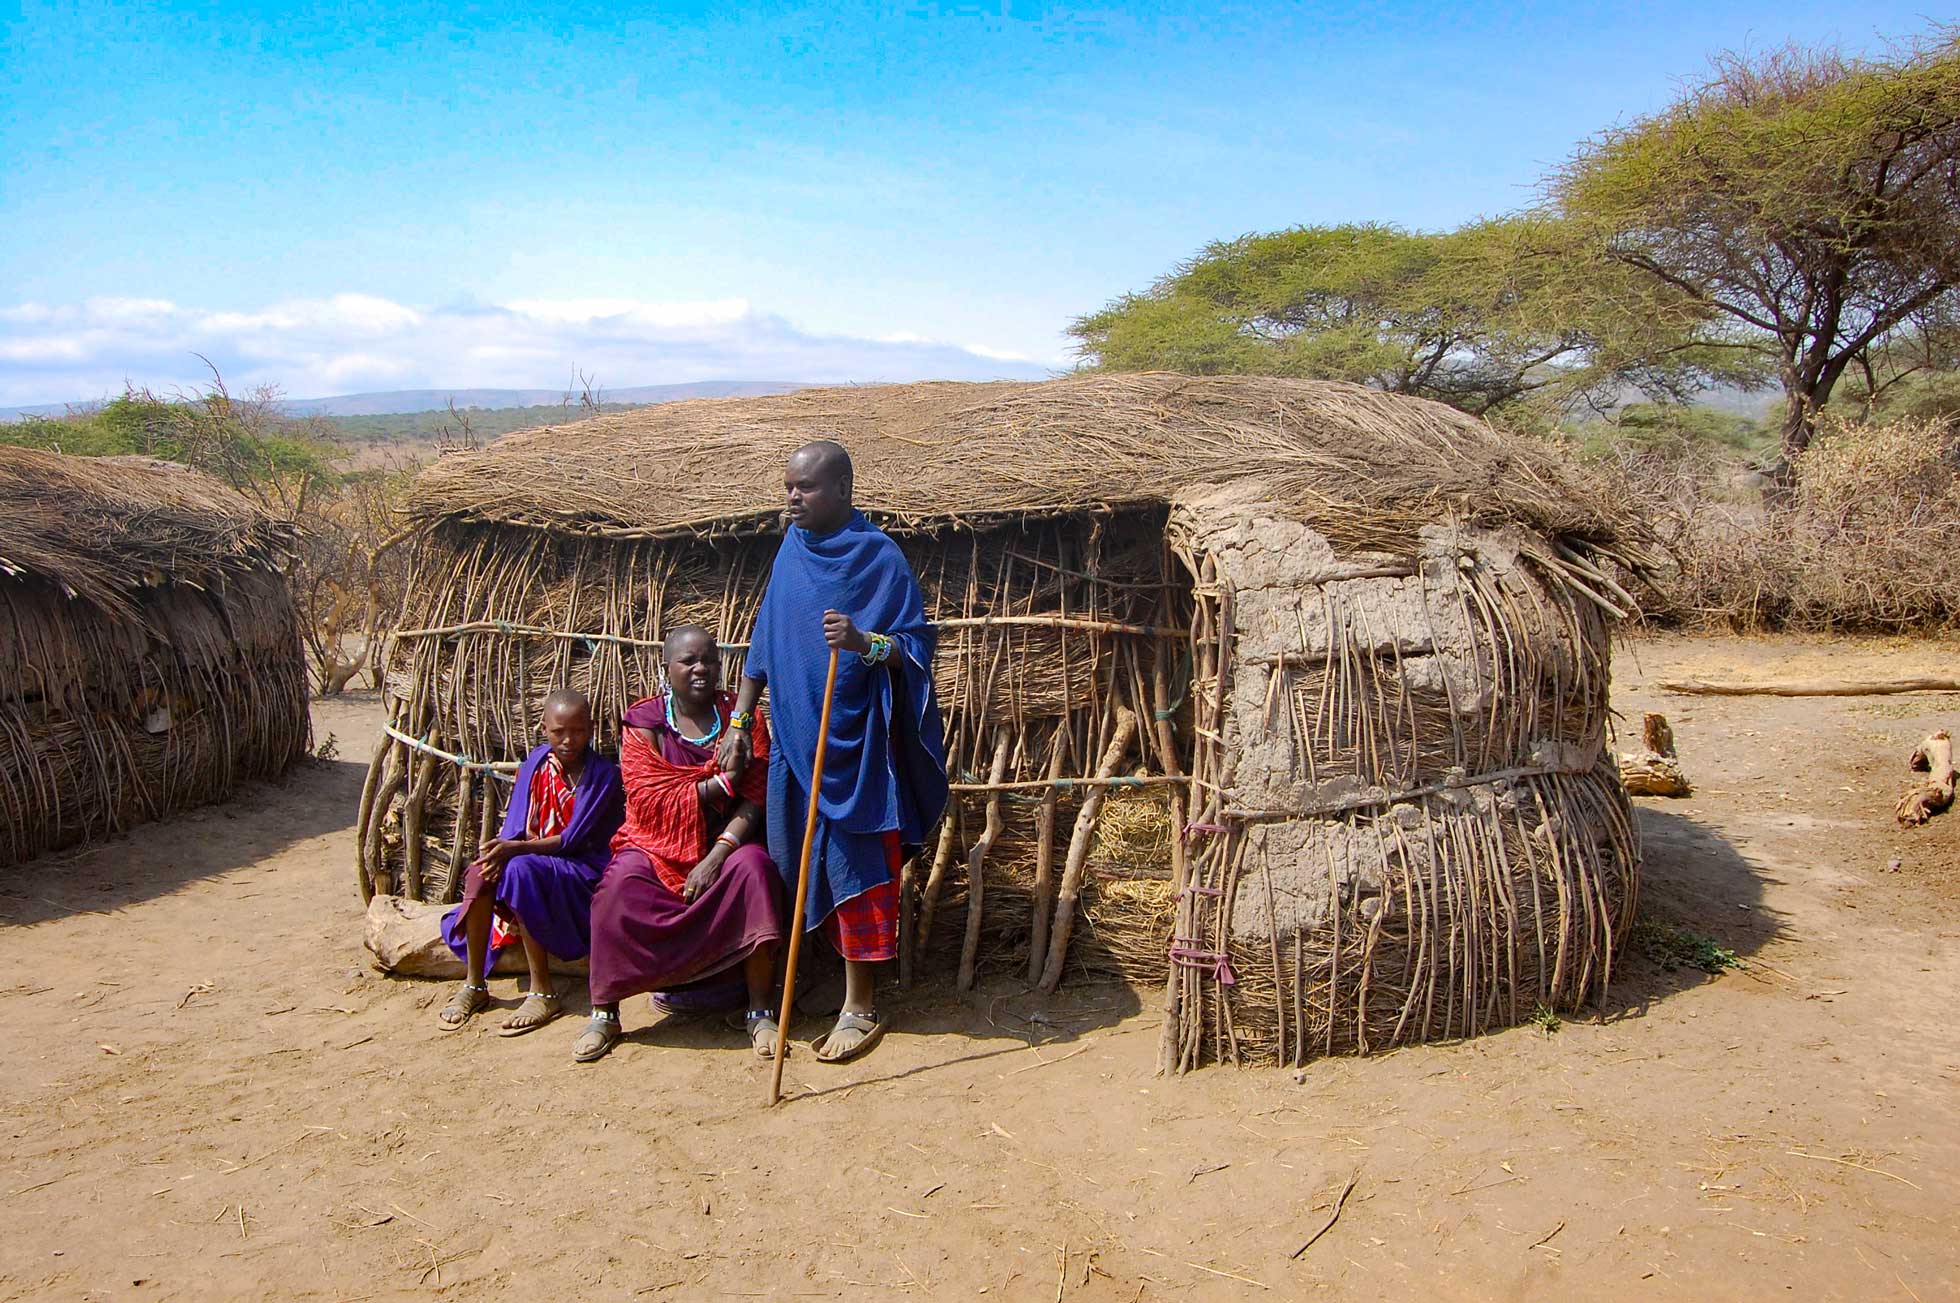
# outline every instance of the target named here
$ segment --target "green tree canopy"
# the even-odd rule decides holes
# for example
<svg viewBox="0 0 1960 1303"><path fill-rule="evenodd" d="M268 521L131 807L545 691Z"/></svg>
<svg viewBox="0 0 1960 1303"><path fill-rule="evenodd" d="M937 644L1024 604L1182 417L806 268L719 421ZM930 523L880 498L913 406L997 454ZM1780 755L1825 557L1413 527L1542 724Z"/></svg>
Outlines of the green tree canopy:
<svg viewBox="0 0 1960 1303"><path fill-rule="evenodd" d="M1551 185L1559 215L1592 235L1603 254L1719 316L1728 326L1728 343L1764 357L1785 390L1780 444L1787 459L1808 445L1820 410L1848 371L1862 378L1867 393L1881 391L1902 356L1901 337L1938 338L1950 331L1960 301L1960 43L1946 37L1884 61L1861 61L1793 48L1755 59L1725 57L1709 80L1660 113L1602 135L1582 147Z"/></svg>
<svg viewBox="0 0 1960 1303"><path fill-rule="evenodd" d="M1350 381L1439 400L1479 414L1532 402L1552 405L1633 385L1660 396L1677 396L1731 367L1731 360L1697 347L1702 311L1671 288L1633 277L1550 220L1527 216L1475 224L1445 233L1423 233L1377 224L1303 227L1212 244L1144 292L1125 296L1070 326L1086 364L1112 370L1168 369L1197 374L1250 373Z"/></svg>

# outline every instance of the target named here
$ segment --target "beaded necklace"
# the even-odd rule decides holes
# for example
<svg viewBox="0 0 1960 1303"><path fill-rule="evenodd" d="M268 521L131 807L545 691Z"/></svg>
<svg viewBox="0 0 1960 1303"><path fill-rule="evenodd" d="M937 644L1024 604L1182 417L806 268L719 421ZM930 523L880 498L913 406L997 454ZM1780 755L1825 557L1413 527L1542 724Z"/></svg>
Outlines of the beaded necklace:
<svg viewBox="0 0 1960 1303"><path fill-rule="evenodd" d="M711 699L710 703L715 724L707 733L697 738L690 738L681 730L680 721L671 686L664 690L664 700L668 727L682 740L696 746L703 746L715 740L722 733L723 725L718 703Z"/></svg>

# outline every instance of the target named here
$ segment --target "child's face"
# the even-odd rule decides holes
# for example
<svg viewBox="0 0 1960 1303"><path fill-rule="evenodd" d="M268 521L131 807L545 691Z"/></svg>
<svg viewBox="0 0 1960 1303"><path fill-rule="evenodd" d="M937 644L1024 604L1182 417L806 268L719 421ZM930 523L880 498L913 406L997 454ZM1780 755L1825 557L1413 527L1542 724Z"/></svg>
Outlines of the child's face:
<svg viewBox="0 0 1960 1303"><path fill-rule="evenodd" d="M589 713L581 708L560 706L547 709L542 724L542 732L560 766L569 766L581 757L589 745L592 729Z"/></svg>

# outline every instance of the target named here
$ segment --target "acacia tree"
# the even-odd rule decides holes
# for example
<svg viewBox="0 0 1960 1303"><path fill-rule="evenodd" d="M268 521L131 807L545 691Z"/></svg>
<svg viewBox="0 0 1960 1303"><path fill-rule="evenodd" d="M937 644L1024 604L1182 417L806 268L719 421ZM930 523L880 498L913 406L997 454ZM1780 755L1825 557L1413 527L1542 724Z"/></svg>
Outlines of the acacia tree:
<svg viewBox="0 0 1960 1303"><path fill-rule="evenodd" d="M1764 357L1786 395L1780 433L1785 465L1809 444L1821 409L1849 371L1874 395L1912 363L1902 341L1945 336L1960 300L1960 43L1946 37L1878 62L1792 48L1753 59L1725 55L1710 78L1658 114L1605 133L1584 145L1551 183L1551 198L1562 217L1593 234L1605 256L1692 300L1727 322L1730 343Z"/></svg>
<svg viewBox="0 0 1960 1303"><path fill-rule="evenodd" d="M1109 370L1169 369L1195 374L1246 373L1345 380L1445 402L1476 414L1607 396L1631 384L1655 397L1679 397L1713 378L1742 380L1729 359L1701 347L1705 312L1672 288L1635 276L1573 236L1563 223L1534 213L1430 234L1377 224L1304 227L1213 243L1142 293L1127 295L1070 325L1086 365Z"/></svg>

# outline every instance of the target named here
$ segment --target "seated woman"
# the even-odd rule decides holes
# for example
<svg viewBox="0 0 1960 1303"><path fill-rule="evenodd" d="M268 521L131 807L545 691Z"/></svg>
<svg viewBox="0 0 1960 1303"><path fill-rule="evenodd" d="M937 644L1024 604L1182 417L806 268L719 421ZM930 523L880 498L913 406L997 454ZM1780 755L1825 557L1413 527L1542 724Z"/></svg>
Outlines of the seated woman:
<svg viewBox="0 0 1960 1303"><path fill-rule="evenodd" d="M549 958L576 959L588 953L590 898L603 873L609 842L623 819L622 791L617 764L591 749L592 722L589 701L577 691L561 689L546 697L540 714L544 740L521 764L499 837L485 843L467 873L462 901L442 919L443 939L465 963L465 982L436 1016L444 1030L458 1030L489 1003L487 980L501 946L514 934L522 943L529 968L528 995L500 1029L504 1036L532 1031L558 1015L559 1000L549 973Z"/></svg>
<svg viewBox="0 0 1960 1303"><path fill-rule="evenodd" d="M746 1027L756 1054L772 1056L778 1029L773 996L775 954L786 933L787 906L780 877L762 842L767 765L753 762L732 782L715 764L715 745L730 721L734 695L721 691L721 655L713 635L697 625L672 630L662 648L667 690L633 705L622 719L622 759L627 818L613 842L614 855L592 903L592 947L589 976L592 1020L573 1046L575 1060L588 1063L606 1055L622 1036L619 1002L645 992L677 1007L740 968L747 987ZM768 736L760 718L753 723L756 754L764 754Z"/></svg>

